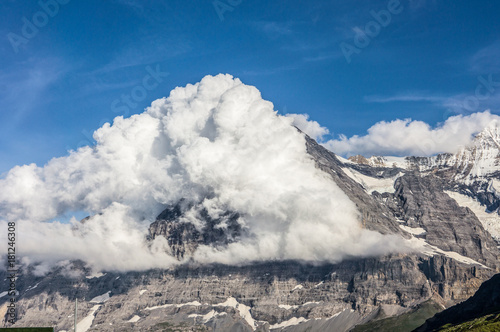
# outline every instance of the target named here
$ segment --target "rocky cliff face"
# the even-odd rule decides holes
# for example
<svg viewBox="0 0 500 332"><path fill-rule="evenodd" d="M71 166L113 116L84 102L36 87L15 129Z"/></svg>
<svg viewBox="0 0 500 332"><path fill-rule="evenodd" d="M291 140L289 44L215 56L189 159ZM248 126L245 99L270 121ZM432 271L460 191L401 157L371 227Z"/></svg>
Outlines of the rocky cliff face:
<svg viewBox="0 0 500 332"><path fill-rule="evenodd" d="M361 215L360 226L385 234L394 234L419 245L420 250L380 257L348 259L338 264L311 264L293 261L277 261L239 266L213 265L198 266L187 259L199 245L225 246L238 240L245 230L240 223L238 211L226 211L211 216L201 204L188 204L182 201L166 208L149 228L149 239L165 236L172 254L185 264L168 270L91 275L83 262L70 262L39 278L28 271L22 271L18 280L19 325L55 325L56 331L71 330L73 302L77 297L80 304L79 316L90 322L90 331L154 331L169 327L181 330L234 331L304 330L317 331L330 330L345 331L356 324L368 321L382 311L389 315L403 312L415 305L431 298L448 306L471 297L481 283L497 271L499 253L495 242L479 217L472 209L462 206L448 192L464 193L479 199L480 188L472 190L474 183L491 183L492 189L498 178L497 171L479 174L474 166L464 167L457 157L442 155L432 159L407 158L404 165L393 160L388 166L379 160L375 166L361 159L348 161L339 158L306 136L306 146L317 167L327 174L355 204ZM490 208L499 203L495 191L490 189L490 202ZM193 214L206 221L202 228L188 217ZM7 288L4 272L0 272L3 290ZM5 294L0 299L1 311L7 304ZM480 153L476 149L473 156L495 155ZM487 141L489 146L497 141Z"/></svg>
<svg viewBox="0 0 500 332"><path fill-rule="evenodd" d="M58 330L70 330L72 324L73 302L76 297L79 301L79 316L93 318L92 331L161 330L161 324L196 326L205 326L207 330L226 331L238 328L242 331L266 331L287 321L291 326L298 320L309 324L313 331L321 331L324 324L334 327L347 322L346 328L369 319L380 310L403 311L427 298L434 297L450 303L468 298L492 272L474 266L461 264L452 258L402 255L386 257L350 260L338 264L316 266L294 262L272 262L239 267L219 265L198 267L188 265L172 270L156 270L139 273L118 274L109 272L103 275L92 276L83 268L73 267L74 274L71 278L61 270L54 271L45 277L36 277L23 272L18 282L21 292L18 303L20 320L19 325L31 326L38 325L56 326Z"/></svg>
<svg viewBox="0 0 500 332"><path fill-rule="evenodd" d="M497 245L490 234L486 232L478 218L470 209L459 206L455 200L445 193L443 180L433 175L422 176L414 173L409 173L398 178L395 182L395 192L389 195L385 195L386 201L395 215L409 227L423 229L421 236L427 242L443 250L455 252L474 259L482 263L495 265L498 257Z"/></svg>
<svg viewBox="0 0 500 332"><path fill-rule="evenodd" d="M500 274L497 274L487 281L483 283L474 296L467 300L446 310L437 314L433 317L427 320L425 324L414 331L421 332L438 330L448 324L455 325L491 314L498 314L500 311ZM494 331L493 327L490 331Z"/></svg>
<svg viewBox="0 0 500 332"><path fill-rule="evenodd" d="M238 222L239 214L236 212L225 211L217 216L210 216L205 207L198 205L188 204L182 201L176 205L166 208L150 226L149 230L150 240L162 235L166 238L174 256L180 259L192 254L200 244L209 244L215 246L223 246L236 241L241 236L242 228ZM201 227L196 227L185 215L190 213L207 222Z"/></svg>

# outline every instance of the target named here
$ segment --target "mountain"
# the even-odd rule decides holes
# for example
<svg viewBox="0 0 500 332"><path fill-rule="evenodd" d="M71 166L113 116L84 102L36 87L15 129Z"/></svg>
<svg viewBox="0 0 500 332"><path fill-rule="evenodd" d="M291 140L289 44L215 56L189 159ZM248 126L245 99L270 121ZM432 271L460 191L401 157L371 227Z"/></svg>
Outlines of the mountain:
<svg viewBox="0 0 500 332"><path fill-rule="evenodd" d="M473 143L456 153L424 158L357 157L347 160L336 155L293 126L293 120L276 114L271 103L263 100L258 91L227 75L204 78L200 83L173 90L169 97L155 101L146 112L127 119L119 118L95 132L96 147L88 147L54 160L42 169L32 165L13 169L1 183L8 194L0 195L0 212L19 223L19 271L16 281L17 326L55 326L57 331L72 330L74 301L78 300L78 331L342 331L388 318L418 317L419 322L442 309L471 298L482 283L499 272L498 168L498 130L495 123L477 136ZM78 223L33 223L32 219L49 220L58 213L91 206L92 214ZM7 327L11 281L6 271L0 271L0 311ZM420 310L432 302L432 310Z"/></svg>
<svg viewBox="0 0 500 332"><path fill-rule="evenodd" d="M244 331L277 329L289 331L345 330L381 315L390 316L401 314L432 298L446 306L468 299L482 283L498 271L498 253L497 244L471 209L462 206L446 191L455 189L457 195L468 188L477 188L476 182L495 181L497 173L493 169L471 178L472 171L462 172L464 163L450 162L458 157L450 157L447 162L431 167L421 166L439 160L440 156L427 159L407 158L407 167L366 164L343 160L304 135L308 154L312 157L317 167L342 189L360 212L362 227L384 234L393 234L417 243L422 251L373 257L348 259L336 264L313 264L297 261L275 261L237 266L214 264L201 265L188 262L173 269L122 273L110 272L93 276L81 261L58 267L45 276L37 276L27 271L22 272L17 282L19 293L19 325L54 325L60 330L71 330L73 301L79 299L79 316L92 324L89 331L160 330L166 326L182 330L195 326L202 330L227 331ZM244 230L238 223L238 211L226 211L214 219L203 208L181 200L177 204L167 207L151 225L149 239L165 236L174 255L180 259L187 257L201 245L223 246L236 241ZM489 142L465 149L457 155L475 155L470 161L480 163L495 154L479 151L477 146L490 148ZM201 231L193 224L178 221L194 207L208 223ZM498 198L492 190L492 206L498 203ZM480 169L475 164L467 166L468 170ZM476 143L484 140L484 136L478 136ZM467 197L474 197L474 191L470 190ZM7 297L2 293L3 306Z"/></svg>

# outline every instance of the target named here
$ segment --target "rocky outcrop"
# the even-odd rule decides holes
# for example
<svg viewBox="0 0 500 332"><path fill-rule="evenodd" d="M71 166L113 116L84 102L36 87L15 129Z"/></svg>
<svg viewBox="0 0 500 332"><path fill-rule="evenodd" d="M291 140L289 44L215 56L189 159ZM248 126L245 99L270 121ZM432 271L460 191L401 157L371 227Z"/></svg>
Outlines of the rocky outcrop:
<svg viewBox="0 0 500 332"><path fill-rule="evenodd" d="M444 187L443 182L440 178L433 175L422 176L417 173L409 172L395 181L395 193L388 195L387 204L392 210L394 215L405 222L409 227L422 228L426 231L421 237L429 243L446 251L452 251L474 259L481 263L495 267L498 259L498 251L497 246L491 235L485 230L476 216L470 209L459 206L456 201L444 193Z"/></svg>
<svg viewBox="0 0 500 332"><path fill-rule="evenodd" d="M160 235L166 238L174 256L181 259L192 254L200 244L212 245L216 247L223 246L235 241L241 236L242 228L238 222L239 214L236 212L226 211L215 217L210 215L205 207L200 205L188 204L182 200L180 202L165 209L150 226L149 231L149 238L154 239ZM203 227L197 226L184 217L187 213L196 214L197 218L204 221Z"/></svg>
<svg viewBox="0 0 500 332"><path fill-rule="evenodd" d="M369 158L365 158L364 156L360 155L355 155L357 156L352 156L348 158L348 160L357 164L366 165L374 167L385 167L386 165L386 161L383 157L377 156L373 156Z"/></svg>
<svg viewBox="0 0 500 332"><path fill-rule="evenodd" d="M306 143L307 151L314 159L318 168L330 175L332 179L356 205L362 215L360 222L365 228L379 232L383 234L400 234L407 237L409 235L400 229L395 218L391 216L391 212L386 206L375 200L363 189L361 185L349 177L342 169L343 163L339 161L333 153L327 150L312 139L306 136Z"/></svg>
<svg viewBox="0 0 500 332"><path fill-rule="evenodd" d="M437 314L433 317L427 320L425 324L415 330L416 332L435 331L448 324L455 325L487 315L500 313L500 274L497 274L482 284L474 296L463 302L447 309Z"/></svg>

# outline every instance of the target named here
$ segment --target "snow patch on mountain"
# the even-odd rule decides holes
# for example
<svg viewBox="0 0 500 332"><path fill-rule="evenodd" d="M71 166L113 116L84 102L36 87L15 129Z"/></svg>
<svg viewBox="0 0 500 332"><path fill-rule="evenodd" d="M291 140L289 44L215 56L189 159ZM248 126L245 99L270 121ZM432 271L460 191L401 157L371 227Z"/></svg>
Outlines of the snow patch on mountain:
<svg viewBox="0 0 500 332"><path fill-rule="evenodd" d="M485 229L490 233L497 242L500 242L500 215L496 212L487 212L485 206L480 204L479 202L470 197L456 192L446 191L447 194L456 201L458 205L469 208L476 216L480 221Z"/></svg>
<svg viewBox="0 0 500 332"><path fill-rule="evenodd" d="M196 319L199 317L201 317L201 321L202 323L206 323L212 319L213 318L228 315L226 314L228 313L224 312L219 313L213 309L212 310L208 312L209 313L203 315L199 314L190 314L188 317Z"/></svg>
<svg viewBox="0 0 500 332"><path fill-rule="evenodd" d="M148 311L166 308L171 307L175 307L180 308L186 306L201 306L201 303L197 301L192 301L192 302L177 304L166 304L158 306L148 307L147 307L143 310L148 310Z"/></svg>
<svg viewBox="0 0 500 332"><path fill-rule="evenodd" d="M128 322L133 323L138 322L141 318L140 316L136 315L135 314L132 318L127 321Z"/></svg>
<svg viewBox="0 0 500 332"><path fill-rule="evenodd" d="M493 173L500 169L500 127L498 122L494 121L480 133L476 137L471 145L464 148L457 154L456 164L464 169L464 174L469 182L477 178L484 177ZM473 167L467 172L466 164Z"/></svg>
<svg viewBox="0 0 500 332"><path fill-rule="evenodd" d="M488 267L480 263L475 260L452 251L446 251L439 248L430 244L421 238L412 237L408 241L414 249L430 257L437 255L442 255L453 259L461 263L469 265L476 265L486 269L490 269Z"/></svg>
<svg viewBox="0 0 500 332"><path fill-rule="evenodd" d="M344 173L358 183L370 194L375 191L382 193L386 192L389 193L394 193L395 189L394 187L394 183L398 177L404 174L400 172L399 174L393 177L387 178L377 178L365 175L353 169L345 167L341 169L345 172Z"/></svg>
<svg viewBox="0 0 500 332"><path fill-rule="evenodd" d="M96 305L91 308L91 309L87 316L80 321L77 325L77 331L80 332L84 332L88 331L91 327L95 317L95 312L102 306L100 305Z"/></svg>
<svg viewBox="0 0 500 332"><path fill-rule="evenodd" d="M286 310L295 309L299 307L298 305L291 305L282 304L278 305L278 307Z"/></svg>
<svg viewBox="0 0 500 332"><path fill-rule="evenodd" d="M251 326L254 331L257 327L256 323L251 314L250 307L240 303L234 298L233 297L229 297L225 302L218 304L214 306L231 307L237 310L242 318Z"/></svg>
<svg viewBox="0 0 500 332"><path fill-rule="evenodd" d="M497 194L495 195L500 196L500 179L491 179L489 183L488 189L487 190L491 192Z"/></svg>
<svg viewBox="0 0 500 332"><path fill-rule="evenodd" d="M411 227L403 225L399 225L400 228L409 233L416 236L424 235L426 232L426 230L420 227Z"/></svg>
<svg viewBox="0 0 500 332"><path fill-rule="evenodd" d="M280 329L290 326L292 326L301 324L301 323L309 321L310 320L303 317L293 317L288 320L269 326L270 329L277 329L282 328Z"/></svg>

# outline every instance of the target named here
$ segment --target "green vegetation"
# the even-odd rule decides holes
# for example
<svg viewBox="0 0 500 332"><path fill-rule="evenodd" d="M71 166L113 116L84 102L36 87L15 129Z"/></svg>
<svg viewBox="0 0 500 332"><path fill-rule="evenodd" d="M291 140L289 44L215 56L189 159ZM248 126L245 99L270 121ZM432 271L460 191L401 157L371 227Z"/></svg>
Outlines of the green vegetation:
<svg viewBox="0 0 500 332"><path fill-rule="evenodd" d="M436 303L432 301L428 301L418 306L416 309L398 316L376 320L363 325L356 326L351 332L370 332L383 331L402 332L411 331L420 326L425 322L425 320L433 316L443 309Z"/></svg>
<svg viewBox="0 0 500 332"><path fill-rule="evenodd" d="M442 332L459 332L464 331L485 332L489 332L500 331L500 313L495 313L497 314L492 314L488 315L469 321L460 324L452 327L450 323L442 327L439 331Z"/></svg>

